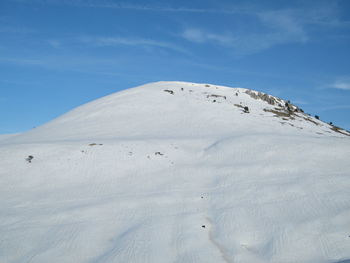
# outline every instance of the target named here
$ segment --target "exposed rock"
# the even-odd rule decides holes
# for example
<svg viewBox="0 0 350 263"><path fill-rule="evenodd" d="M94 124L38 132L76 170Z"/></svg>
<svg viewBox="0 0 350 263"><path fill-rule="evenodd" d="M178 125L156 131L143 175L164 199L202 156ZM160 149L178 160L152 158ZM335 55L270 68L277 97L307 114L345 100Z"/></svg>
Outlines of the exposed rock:
<svg viewBox="0 0 350 263"><path fill-rule="evenodd" d="M32 163L31 162L34 157L31 155L30 155L25 159L28 163Z"/></svg>
<svg viewBox="0 0 350 263"><path fill-rule="evenodd" d="M222 98L226 100L226 96L214 94L209 94L211 95L207 95L207 98L211 97L218 98Z"/></svg>
<svg viewBox="0 0 350 263"><path fill-rule="evenodd" d="M293 117L293 112L291 111L286 111L282 109L277 108L273 109L269 109L265 108L264 110L265 112L269 112L273 113L275 117L281 117L285 120L291 119L295 119L294 115Z"/></svg>
<svg viewBox="0 0 350 263"><path fill-rule="evenodd" d="M271 105L275 105L278 104L278 99L265 93L259 92L255 93L257 92L250 90L246 90L245 93L249 95L251 97L255 99L260 99L267 102L267 103Z"/></svg>
<svg viewBox="0 0 350 263"><path fill-rule="evenodd" d="M167 92L173 95L174 95L174 91L172 90L165 89L164 92Z"/></svg>

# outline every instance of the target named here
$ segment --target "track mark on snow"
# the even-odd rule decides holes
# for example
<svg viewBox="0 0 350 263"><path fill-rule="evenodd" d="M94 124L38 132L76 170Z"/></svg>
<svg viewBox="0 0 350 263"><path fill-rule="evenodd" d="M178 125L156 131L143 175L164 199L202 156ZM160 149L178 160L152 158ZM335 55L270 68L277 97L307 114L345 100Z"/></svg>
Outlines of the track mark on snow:
<svg viewBox="0 0 350 263"><path fill-rule="evenodd" d="M213 224L211 220L207 216L206 221L207 219L207 224L205 225L204 226L205 229L208 229L208 237L210 242L217 248L221 255L224 261L228 263L232 263L234 261L232 260L231 260L227 254L226 249L223 247L215 240L214 235Z"/></svg>

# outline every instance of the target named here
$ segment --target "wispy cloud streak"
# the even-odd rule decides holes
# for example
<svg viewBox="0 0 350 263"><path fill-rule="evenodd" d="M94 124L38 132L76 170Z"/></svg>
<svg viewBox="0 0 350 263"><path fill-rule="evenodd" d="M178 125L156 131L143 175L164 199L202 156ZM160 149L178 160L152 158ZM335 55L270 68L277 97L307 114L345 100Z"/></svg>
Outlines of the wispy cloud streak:
<svg viewBox="0 0 350 263"><path fill-rule="evenodd" d="M281 27L281 29L272 30L272 31L258 33L236 34L229 32L221 33L214 33L204 30L197 28L187 28L181 33L181 37L189 41L203 44L207 43L214 44L218 44L227 48L231 49L238 55L244 55L258 52L272 47L276 45L284 44L289 43L305 43L308 39L307 34L301 30L297 31L293 29L291 30Z"/></svg>
<svg viewBox="0 0 350 263"><path fill-rule="evenodd" d="M334 83L329 86L334 89L345 90L349 90L350 92L350 78L345 78L343 79L339 79L334 82Z"/></svg>
<svg viewBox="0 0 350 263"><path fill-rule="evenodd" d="M14 2L25 4L35 4L58 5L66 5L90 8L124 9L126 10L145 11L168 12L194 13L231 14L260 15L265 13L280 16L282 13L293 16L303 23L324 25L333 26L350 26L350 21L343 21L338 18L339 7L337 6L336 1L330 3L329 1L313 5L284 9L279 9L269 10L264 6L260 4L235 4L235 5L222 3L215 8L197 8L182 6L178 6L167 4L160 2L156 4L133 4L125 2L118 2L103 0L11 0Z"/></svg>
<svg viewBox="0 0 350 263"><path fill-rule="evenodd" d="M96 37L84 36L77 39L82 43L86 43L85 44L97 47L105 47L110 46L110 47L122 45L129 46L148 46L161 48L173 50L182 53L188 54L190 53L186 50L182 48L177 45L172 44L168 42L161 41L150 39L138 38L116 37Z"/></svg>
<svg viewBox="0 0 350 263"><path fill-rule="evenodd" d="M337 6L331 5L319 6L300 8L276 9L267 9L263 7L259 10L257 6L252 6L249 8L241 8L234 11L244 16L247 21L253 20L258 22L255 27L249 27L244 33L233 30L226 32L211 32L206 29L191 27L186 28L180 35L186 40L202 44L207 43L218 44L230 48L240 55L248 54L258 52L272 47L277 45L293 43L303 44L313 39L312 28L316 26L321 27L339 27L350 26L350 21L341 21L338 16L339 11Z"/></svg>
<svg viewBox="0 0 350 263"><path fill-rule="evenodd" d="M146 11L166 12L199 13L227 14L241 13L244 12L244 8L229 8L231 9L217 8L212 9L204 8L195 8L181 7L176 7L169 5L163 5L160 1L157 5L139 4L131 4L126 2L122 2L116 3L117 2L99 0L97 1L90 0L86 1L78 0L13 0L16 2L26 4L35 3L37 4L66 5L82 7L91 8L98 8L121 9L127 10Z"/></svg>

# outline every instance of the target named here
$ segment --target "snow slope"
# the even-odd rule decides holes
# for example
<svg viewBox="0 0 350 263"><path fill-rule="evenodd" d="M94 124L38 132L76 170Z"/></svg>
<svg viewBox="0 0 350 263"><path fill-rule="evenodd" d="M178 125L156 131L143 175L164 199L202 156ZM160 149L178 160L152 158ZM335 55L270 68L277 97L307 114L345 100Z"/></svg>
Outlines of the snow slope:
<svg viewBox="0 0 350 263"><path fill-rule="evenodd" d="M0 139L0 262L264 262L302 262L337 263L350 261L350 163L348 159L350 152L350 138L347 132L305 114L294 106L274 97L243 89L181 82L158 82L119 92L84 105L42 126L25 133ZM29 154L34 157L31 163L24 160ZM249 113L244 112L244 106L249 107Z"/></svg>

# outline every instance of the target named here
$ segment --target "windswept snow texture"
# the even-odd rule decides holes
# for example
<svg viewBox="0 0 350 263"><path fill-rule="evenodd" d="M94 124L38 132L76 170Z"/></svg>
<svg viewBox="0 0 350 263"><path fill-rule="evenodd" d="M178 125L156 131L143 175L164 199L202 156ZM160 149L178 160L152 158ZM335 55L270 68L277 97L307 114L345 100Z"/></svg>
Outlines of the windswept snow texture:
<svg viewBox="0 0 350 263"><path fill-rule="evenodd" d="M274 105L242 89L180 82L158 82L116 93L79 107L49 123L24 134L2 137L0 141L0 262L55 262L59 263L96 262L187 262L230 262L323 263L350 262L350 138L347 132L324 123L297 110L292 105L288 111L285 101L273 97ZM33 156L30 162L25 160L29 155ZM245 112L244 107L249 107L249 113Z"/></svg>

